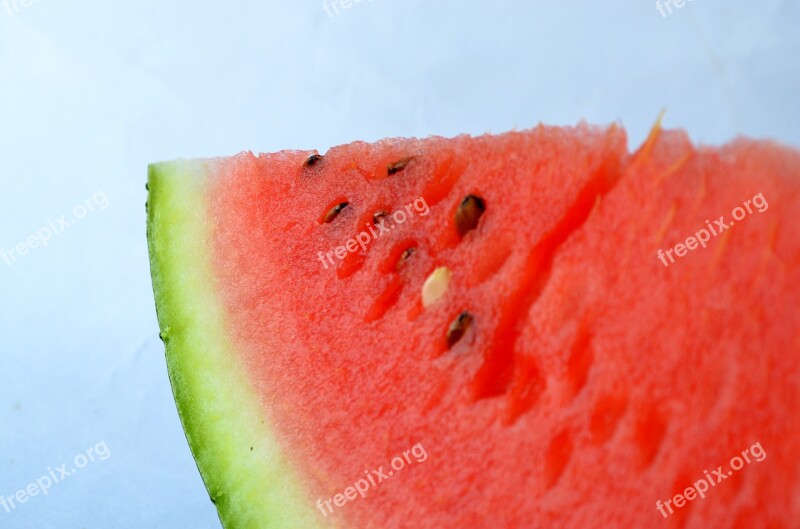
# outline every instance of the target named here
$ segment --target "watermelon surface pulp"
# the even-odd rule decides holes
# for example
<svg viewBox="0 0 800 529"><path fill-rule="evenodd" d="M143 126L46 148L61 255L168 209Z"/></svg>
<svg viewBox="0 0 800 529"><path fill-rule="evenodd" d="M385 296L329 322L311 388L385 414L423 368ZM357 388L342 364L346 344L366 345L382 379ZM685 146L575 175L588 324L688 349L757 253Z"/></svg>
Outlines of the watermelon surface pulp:
<svg viewBox="0 0 800 529"><path fill-rule="evenodd" d="M693 146L684 132L655 128L644 144L631 154L622 128L578 125L472 137L385 140L374 144L358 142L325 152L300 151L154 164L149 173L148 236L156 302L176 404L201 474L226 528L474 529L706 527L791 529L800 527L800 273L800 153L771 142L741 139L719 148ZM704 497L675 501L691 487L703 479L710 483Z"/></svg>

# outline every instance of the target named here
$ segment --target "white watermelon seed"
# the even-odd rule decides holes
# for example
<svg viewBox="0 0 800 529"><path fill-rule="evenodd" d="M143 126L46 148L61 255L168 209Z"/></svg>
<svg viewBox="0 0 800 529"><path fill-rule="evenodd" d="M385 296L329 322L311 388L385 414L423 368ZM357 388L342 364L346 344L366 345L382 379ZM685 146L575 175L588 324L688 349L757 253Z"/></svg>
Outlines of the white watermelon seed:
<svg viewBox="0 0 800 529"><path fill-rule="evenodd" d="M439 267L432 272L425 281L422 288L422 298L423 306L427 308L441 299L446 294L451 280L452 274L448 267Z"/></svg>

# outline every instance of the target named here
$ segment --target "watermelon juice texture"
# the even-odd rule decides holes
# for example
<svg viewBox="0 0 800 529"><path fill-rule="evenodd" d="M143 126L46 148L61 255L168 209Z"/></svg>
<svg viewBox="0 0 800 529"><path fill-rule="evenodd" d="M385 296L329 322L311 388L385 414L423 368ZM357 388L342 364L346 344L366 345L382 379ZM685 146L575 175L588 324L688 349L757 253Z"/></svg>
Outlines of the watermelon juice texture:
<svg viewBox="0 0 800 529"><path fill-rule="evenodd" d="M656 503L656 507L665 519L674 512L672 502L676 509L681 508L689 502L697 498L704 499L709 489L718 485L748 464L763 461L768 455L759 441L749 448L742 451L740 455L734 456L729 463L731 470L725 471L721 465L711 471L703 470L704 476L680 493L662 503L659 499Z"/></svg>
<svg viewBox="0 0 800 529"><path fill-rule="evenodd" d="M357 500L357 494L362 498L366 498L371 487L376 487L381 483L405 468L406 464L421 463L427 460L428 456L422 443L418 443L392 458L386 471L383 466L370 470L364 470L365 476L356 481L352 486L326 500L318 499L316 503L317 509L326 517L334 512L334 507L342 507L349 501Z"/></svg>
<svg viewBox="0 0 800 529"><path fill-rule="evenodd" d="M735 207L730 214L735 219L726 221L723 215L712 223L709 219L705 219L706 228L702 228L686 239L684 243L679 243L665 252L660 248L657 253L657 258L667 267L676 261L672 254L674 250L675 257L684 257L688 251L694 250L699 247L705 248L712 237L716 237L732 227L736 222L745 219L747 215L751 215L755 212L762 213L768 209L769 205L761 192L750 199L745 201L742 206ZM666 262L668 257L671 262Z"/></svg>

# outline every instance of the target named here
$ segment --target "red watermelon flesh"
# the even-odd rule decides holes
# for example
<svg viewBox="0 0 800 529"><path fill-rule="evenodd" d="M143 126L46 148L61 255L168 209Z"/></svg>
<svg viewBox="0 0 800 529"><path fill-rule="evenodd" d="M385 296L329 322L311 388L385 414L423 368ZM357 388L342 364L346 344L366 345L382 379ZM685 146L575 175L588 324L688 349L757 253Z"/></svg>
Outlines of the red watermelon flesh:
<svg viewBox="0 0 800 529"><path fill-rule="evenodd" d="M573 127L545 127L493 136L396 140L340 146L321 156L303 150L202 161L189 171L172 164L151 169L150 234L156 292L176 399L197 461L226 527L453 528L627 528L631 527L800 528L800 369L799 273L800 154L773 143L740 139L722 148L694 147L684 133L655 129L643 146L629 155L622 128ZM232 471L231 446L209 427L224 414L226 393L204 394L201 385L230 377L228 369L242 374L254 397L226 415L232 435L252 448L268 444L254 428L257 421L269 433L272 455L287 470L284 477ZM178 304L215 307L213 321L225 338L222 369L203 368L199 353L181 340L204 335L197 318L176 314ZM184 203L202 223L180 229L159 221L158 209L171 204L167 181L183 178L195 193ZM189 283L199 254L214 278L203 300L171 293L171 266ZM657 508L721 466L726 477L686 505ZM298 492L263 513L241 489L270 492L287 486ZM730 459L757 445L767 456L727 475ZM351 499L345 491L381 468L384 480ZM170 241L195 239L201 251L194 255L167 250ZM717 227L704 246L678 252L674 247ZM438 289L439 299L426 305L422 298ZM401 470L390 464L406 452Z"/></svg>

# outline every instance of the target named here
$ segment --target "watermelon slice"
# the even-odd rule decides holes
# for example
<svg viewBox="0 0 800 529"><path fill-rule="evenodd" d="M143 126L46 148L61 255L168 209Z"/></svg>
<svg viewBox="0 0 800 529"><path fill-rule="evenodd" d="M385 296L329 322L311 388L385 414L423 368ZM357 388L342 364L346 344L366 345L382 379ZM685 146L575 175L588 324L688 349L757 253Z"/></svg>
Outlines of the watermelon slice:
<svg viewBox="0 0 800 529"><path fill-rule="evenodd" d="M400 139L335 147L325 154L300 151L154 164L149 173L148 236L156 303L176 403L196 462L225 527L269 529L617 528L650 527L791 529L800 527L800 292L800 153L772 142L741 139L720 148L694 147L684 132L654 129L642 147L629 154L624 130L580 125L475 137Z"/></svg>

